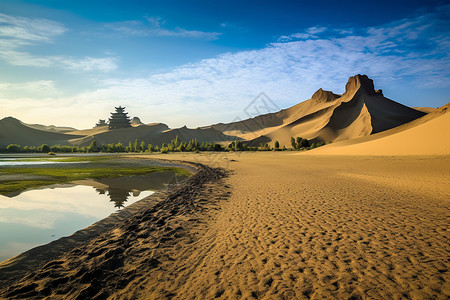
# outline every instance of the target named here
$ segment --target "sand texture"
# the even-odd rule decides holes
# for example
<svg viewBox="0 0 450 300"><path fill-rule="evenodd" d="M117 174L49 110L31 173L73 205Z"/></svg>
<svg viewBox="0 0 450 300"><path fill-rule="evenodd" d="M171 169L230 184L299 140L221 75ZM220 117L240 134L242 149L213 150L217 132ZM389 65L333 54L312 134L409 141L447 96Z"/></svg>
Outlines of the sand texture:
<svg viewBox="0 0 450 300"><path fill-rule="evenodd" d="M49 295L53 299L210 299L413 299L448 299L450 295L449 261L450 179L450 160L448 156L424 157L366 157L293 155L287 152L197 155L193 154L160 155L165 158L196 161L229 168L228 176L219 170L206 169L191 179L190 184L172 192L165 201L158 203L155 207L118 224L116 228L71 251L0 290L0 296L11 298L41 298Z"/></svg>

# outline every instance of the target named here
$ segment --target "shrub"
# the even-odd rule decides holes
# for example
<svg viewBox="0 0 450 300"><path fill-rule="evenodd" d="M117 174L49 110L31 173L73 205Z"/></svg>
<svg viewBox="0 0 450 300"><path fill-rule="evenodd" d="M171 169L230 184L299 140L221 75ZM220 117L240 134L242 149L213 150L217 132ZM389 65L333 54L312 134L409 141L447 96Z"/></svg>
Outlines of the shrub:
<svg viewBox="0 0 450 300"><path fill-rule="evenodd" d="M11 152L15 153L20 152L20 145L15 144L11 144L6 147L7 152Z"/></svg>
<svg viewBox="0 0 450 300"><path fill-rule="evenodd" d="M51 151L49 146L47 144L43 144L40 148L39 146L39 151L43 153L47 153Z"/></svg>
<svg viewBox="0 0 450 300"><path fill-rule="evenodd" d="M294 138L295 137L291 137L291 142L290 140L292 148L295 149L297 148L296 142Z"/></svg>
<svg viewBox="0 0 450 300"><path fill-rule="evenodd" d="M278 141L275 141L274 146L275 149L278 150L280 146Z"/></svg>

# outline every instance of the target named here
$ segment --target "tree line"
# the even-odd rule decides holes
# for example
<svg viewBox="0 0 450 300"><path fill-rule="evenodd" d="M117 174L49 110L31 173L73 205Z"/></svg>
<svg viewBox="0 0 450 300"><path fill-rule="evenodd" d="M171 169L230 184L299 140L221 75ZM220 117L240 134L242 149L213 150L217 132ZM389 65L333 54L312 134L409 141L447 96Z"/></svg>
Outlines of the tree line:
<svg viewBox="0 0 450 300"><path fill-rule="evenodd" d="M281 148L279 142L275 141L273 149L268 143L262 143L258 146L252 146L240 141L234 141L225 146L212 142L204 142L200 143L195 137L188 142L181 142L177 135L176 138L171 140L170 143L164 143L157 145L148 144L144 141L138 141L130 142L126 145L120 142L107 144L98 145L94 139L89 146L84 146L50 145L44 144L40 146L26 146L22 147L17 144L11 144L4 148L0 148L0 153L94 153L98 152L107 153L146 153L159 152L163 153L174 152L220 151L281 151L292 150L285 147ZM307 150L324 145L323 141L316 144L311 143L306 139L299 137L295 138L291 137L291 143L292 149L299 150Z"/></svg>

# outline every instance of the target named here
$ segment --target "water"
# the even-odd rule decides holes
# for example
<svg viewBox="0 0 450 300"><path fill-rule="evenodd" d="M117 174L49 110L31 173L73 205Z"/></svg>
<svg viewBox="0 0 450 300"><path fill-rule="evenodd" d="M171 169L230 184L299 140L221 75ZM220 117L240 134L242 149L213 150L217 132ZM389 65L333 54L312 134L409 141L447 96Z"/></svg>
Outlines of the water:
<svg viewBox="0 0 450 300"><path fill-rule="evenodd" d="M45 244L64 236L67 236L104 218L122 208L159 190L166 188L168 183L184 179L184 176L176 175L171 171L167 171L138 176L77 181L73 184L57 185L51 188L45 188L25 191L19 194L13 193L8 196L0 195L0 261L10 258L36 246Z"/></svg>
<svg viewBox="0 0 450 300"><path fill-rule="evenodd" d="M52 164L65 164L84 163L88 163L86 162L62 162L54 160L46 160L34 161L14 160L9 160L0 159L0 166L10 166L29 165L33 165Z"/></svg>

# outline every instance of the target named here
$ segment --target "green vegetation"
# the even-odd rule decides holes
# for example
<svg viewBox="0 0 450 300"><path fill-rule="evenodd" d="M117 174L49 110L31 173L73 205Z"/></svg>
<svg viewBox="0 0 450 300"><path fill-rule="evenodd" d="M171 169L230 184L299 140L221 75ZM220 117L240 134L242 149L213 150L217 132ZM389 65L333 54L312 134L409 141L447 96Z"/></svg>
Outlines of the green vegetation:
<svg viewBox="0 0 450 300"><path fill-rule="evenodd" d="M51 152L56 153L147 153L158 152L162 153L177 152L219 151L273 151L286 150L285 146L281 149L278 141L275 141L273 150L267 143L261 143L260 146L250 146L248 143L240 141L234 141L227 146L220 145L214 142L207 142L205 141L201 143L195 138L187 142L180 141L177 135L169 144L164 143L160 146L156 145L148 144L144 141L135 140L134 142L129 142L127 146L120 142L108 144L98 145L94 139L89 146L80 147L74 146L67 146L57 145L49 146L45 144L39 147L33 146L26 146L22 148L20 145L12 144L4 148L0 148L0 153L47 153ZM311 143L306 139L300 137L294 138L292 136L290 142L293 150L307 150L324 145L324 142Z"/></svg>
<svg viewBox="0 0 450 300"><path fill-rule="evenodd" d="M190 176L189 171L180 168L166 167L144 167L128 168L118 165L109 164L105 165L90 166L83 168L64 168L52 167L30 168L23 167L5 168L0 169L0 175L17 174L21 174L34 175L38 178L45 178L45 180L17 180L7 181L9 180L0 181L0 193L5 193L17 191L22 191L30 188L54 184L71 182L75 180L119 177L137 175L144 175L156 172L169 171L173 171L180 175Z"/></svg>
<svg viewBox="0 0 450 300"><path fill-rule="evenodd" d="M0 189L0 194L4 194L12 192L17 192L26 190L32 188L36 188L48 185L50 185L58 182L52 182L41 180L25 180L21 181L17 181L1 182Z"/></svg>
<svg viewBox="0 0 450 300"><path fill-rule="evenodd" d="M325 145L325 143L321 141L320 141L316 143L310 143L310 141L301 137L295 137L297 138L291 137L291 145L294 150L309 150Z"/></svg>

